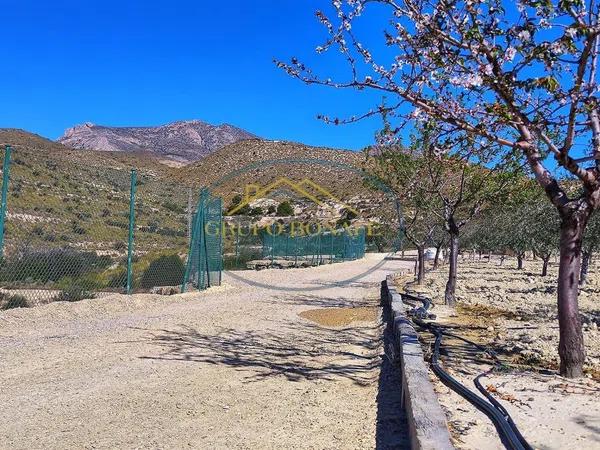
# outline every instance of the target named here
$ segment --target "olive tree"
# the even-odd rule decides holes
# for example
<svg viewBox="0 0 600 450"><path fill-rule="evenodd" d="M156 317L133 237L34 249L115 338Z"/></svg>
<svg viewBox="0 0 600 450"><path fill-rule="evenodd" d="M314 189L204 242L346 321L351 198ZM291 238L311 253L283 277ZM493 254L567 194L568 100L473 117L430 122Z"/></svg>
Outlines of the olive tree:
<svg viewBox="0 0 600 450"><path fill-rule="evenodd" d="M546 276L548 272L548 263L559 247L558 232L560 221L556 210L547 202L540 202L539 198L544 195L539 187L526 180L518 183L519 189L511 193L510 197L503 202L490 206L484 211L480 220L475 223L468 235L468 244L484 250L499 252L503 254L510 250L517 258L517 269L523 269L526 253L530 251L541 258L543 263L541 275Z"/></svg>

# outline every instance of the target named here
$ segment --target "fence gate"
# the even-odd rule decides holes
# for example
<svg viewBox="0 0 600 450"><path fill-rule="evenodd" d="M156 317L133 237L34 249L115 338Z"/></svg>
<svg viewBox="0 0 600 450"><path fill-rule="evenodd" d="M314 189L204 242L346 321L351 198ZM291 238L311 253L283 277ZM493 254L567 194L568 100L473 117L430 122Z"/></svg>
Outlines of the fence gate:
<svg viewBox="0 0 600 450"><path fill-rule="evenodd" d="M192 228L185 274L181 289L184 293L187 289L194 288L201 290L221 284L221 278L223 262L222 257L223 244L222 237L223 224L222 215L222 199L212 196L207 189L202 189L192 223Z"/></svg>

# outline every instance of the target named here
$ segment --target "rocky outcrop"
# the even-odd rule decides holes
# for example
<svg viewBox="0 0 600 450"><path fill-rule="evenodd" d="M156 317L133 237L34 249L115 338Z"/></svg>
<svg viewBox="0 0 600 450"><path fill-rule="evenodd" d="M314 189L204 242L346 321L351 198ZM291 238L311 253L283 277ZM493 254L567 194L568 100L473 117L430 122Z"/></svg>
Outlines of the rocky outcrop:
<svg viewBox="0 0 600 450"><path fill-rule="evenodd" d="M195 161L225 146L245 139L256 138L253 134L228 124L224 124L216 126L197 120L176 122L158 127L111 127L87 123L67 129L62 137L57 140L62 144L75 149L132 152L149 152L159 156L185 162Z"/></svg>

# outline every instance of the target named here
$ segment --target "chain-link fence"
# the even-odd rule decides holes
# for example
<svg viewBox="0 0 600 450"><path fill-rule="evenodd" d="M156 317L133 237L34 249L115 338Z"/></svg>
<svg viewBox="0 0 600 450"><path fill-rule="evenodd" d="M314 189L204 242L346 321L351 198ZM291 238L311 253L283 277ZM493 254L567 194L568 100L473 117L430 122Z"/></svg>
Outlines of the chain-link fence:
<svg viewBox="0 0 600 450"><path fill-rule="evenodd" d="M11 152L6 150L3 167L2 206L0 215L0 309L35 306L56 301L75 301L118 293L152 292L177 293L183 284L192 234L190 224L197 215L194 210L203 204L189 187L173 181L153 167L141 167L134 172L124 163L111 168L81 162L81 152L52 155L42 155L34 149L18 148ZM203 252L209 253L214 260L220 259L221 244L209 238L204 240ZM210 285L219 284L221 266L218 264L210 264ZM221 215L220 202L212 199L210 216L213 221ZM198 288L207 287L209 282L193 283Z"/></svg>

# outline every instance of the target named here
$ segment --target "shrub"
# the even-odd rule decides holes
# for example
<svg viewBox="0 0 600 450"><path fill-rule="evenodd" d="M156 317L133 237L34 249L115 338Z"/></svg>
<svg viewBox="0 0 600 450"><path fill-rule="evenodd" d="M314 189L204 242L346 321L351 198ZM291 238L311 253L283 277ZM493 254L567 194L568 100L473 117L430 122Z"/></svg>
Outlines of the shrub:
<svg viewBox="0 0 600 450"><path fill-rule="evenodd" d="M32 230L32 234L39 236L42 236L44 233L44 228L40 225L35 225Z"/></svg>
<svg viewBox="0 0 600 450"><path fill-rule="evenodd" d="M276 212L278 216L290 216L294 214L294 210L292 206L288 200L281 202L278 206Z"/></svg>
<svg viewBox="0 0 600 450"><path fill-rule="evenodd" d="M105 269L112 263L109 256L99 256L94 252L82 252L71 249L52 249L46 250L30 251L7 258L0 265L0 281L23 281L27 279L43 283L50 281L56 282L66 277L78 278L87 273Z"/></svg>
<svg viewBox="0 0 600 450"><path fill-rule="evenodd" d="M25 308L29 307L29 304L27 298L19 294L11 295L6 296L6 294L2 294L4 302L0 309L5 310L16 308Z"/></svg>
<svg viewBox="0 0 600 450"><path fill-rule="evenodd" d="M106 283L107 287L114 288L125 288L127 281L127 272L124 267L120 267L110 274Z"/></svg>
<svg viewBox="0 0 600 450"><path fill-rule="evenodd" d="M171 255L164 255L152 261L148 267L144 272L141 278L140 284L142 288L149 288L157 286L172 286L182 284L185 273L185 267L183 262L179 256L175 254Z"/></svg>
<svg viewBox="0 0 600 450"><path fill-rule="evenodd" d="M86 234L86 232L85 228L81 227L81 226L74 222L73 221L71 228L74 233L77 234L81 235Z"/></svg>
<svg viewBox="0 0 600 450"><path fill-rule="evenodd" d="M65 277L59 280L56 285L58 289L67 290L75 285L79 286L86 290L93 290L100 289L104 287L105 283L99 273L87 273L79 277Z"/></svg>
<svg viewBox="0 0 600 450"><path fill-rule="evenodd" d="M254 207L249 211L249 215L252 216L263 216L264 214L264 212L262 208L260 207Z"/></svg>
<svg viewBox="0 0 600 450"><path fill-rule="evenodd" d="M48 233L44 235L43 239L48 242L55 242L56 240L57 239L55 234L53 233Z"/></svg>
<svg viewBox="0 0 600 450"><path fill-rule="evenodd" d="M75 302L80 301L86 299L91 299L95 298L95 294L89 291L80 285L76 284L72 284L67 288L61 291L59 295L56 299L56 301L60 301Z"/></svg>
<svg viewBox="0 0 600 450"><path fill-rule="evenodd" d="M357 216L357 214L353 211L348 209L344 209L340 218L336 223L337 228L338 227L349 226L352 220L354 220Z"/></svg>
<svg viewBox="0 0 600 450"><path fill-rule="evenodd" d="M170 201L163 202L163 206L167 209L178 214L184 214L186 211L184 207L175 203Z"/></svg>
<svg viewBox="0 0 600 450"><path fill-rule="evenodd" d="M124 241L118 241L114 243L113 248L113 249L118 251L121 250L127 249L128 246L127 245Z"/></svg>
<svg viewBox="0 0 600 450"><path fill-rule="evenodd" d="M230 211L239 205L243 200L242 196L238 194L236 194L232 199L231 203L228 209L226 210ZM235 215L247 215L250 213L250 209L249 205L245 204L242 207L233 213Z"/></svg>

